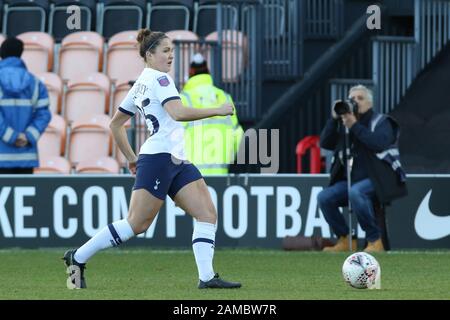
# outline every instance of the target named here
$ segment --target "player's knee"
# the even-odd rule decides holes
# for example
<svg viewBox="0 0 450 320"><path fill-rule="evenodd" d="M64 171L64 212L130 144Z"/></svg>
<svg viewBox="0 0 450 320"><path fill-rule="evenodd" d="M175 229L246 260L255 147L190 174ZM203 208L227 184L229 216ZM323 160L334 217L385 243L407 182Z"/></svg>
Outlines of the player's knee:
<svg viewBox="0 0 450 320"><path fill-rule="evenodd" d="M133 230L133 231L136 235L145 232L150 226L152 221L150 220L135 219L131 217L132 218L128 218L128 220Z"/></svg>

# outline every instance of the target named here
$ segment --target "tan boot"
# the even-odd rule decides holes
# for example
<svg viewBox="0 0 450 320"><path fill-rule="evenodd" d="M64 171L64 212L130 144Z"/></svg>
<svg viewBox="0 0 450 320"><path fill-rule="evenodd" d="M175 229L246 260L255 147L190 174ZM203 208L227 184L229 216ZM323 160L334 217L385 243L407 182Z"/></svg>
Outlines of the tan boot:
<svg viewBox="0 0 450 320"><path fill-rule="evenodd" d="M357 241L356 239L352 239L352 248L350 251L349 245L348 236L340 236L336 244L333 246L325 247L324 246L323 251L328 252L338 252L351 251L356 250L357 246Z"/></svg>
<svg viewBox="0 0 450 320"><path fill-rule="evenodd" d="M368 244L366 248L365 247L364 252L369 252L367 253L376 252L383 252L385 251L381 238L373 242L368 242Z"/></svg>

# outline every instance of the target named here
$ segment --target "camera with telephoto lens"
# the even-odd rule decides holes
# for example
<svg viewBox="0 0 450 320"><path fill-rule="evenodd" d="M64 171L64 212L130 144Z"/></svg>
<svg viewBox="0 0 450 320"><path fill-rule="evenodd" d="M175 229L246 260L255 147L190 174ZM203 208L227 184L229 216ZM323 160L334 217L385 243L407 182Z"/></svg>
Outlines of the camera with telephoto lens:
<svg viewBox="0 0 450 320"><path fill-rule="evenodd" d="M339 116L344 115L342 114L352 113L356 115L358 112L358 106L357 102L353 99L348 99L350 100L338 100L335 104L333 108L334 112Z"/></svg>

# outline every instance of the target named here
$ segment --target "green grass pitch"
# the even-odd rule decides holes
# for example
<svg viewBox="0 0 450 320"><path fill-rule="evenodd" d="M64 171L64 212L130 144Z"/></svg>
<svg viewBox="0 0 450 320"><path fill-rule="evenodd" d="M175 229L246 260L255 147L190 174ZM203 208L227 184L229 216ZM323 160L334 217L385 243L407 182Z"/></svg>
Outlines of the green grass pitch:
<svg viewBox="0 0 450 320"><path fill-rule="evenodd" d="M107 250L99 253L87 264L86 275L88 290L68 290L65 285L67 276L61 258L65 249L7 250L0 250L0 266L1 274L0 299L104 299L199 300L211 299L218 300L232 300L265 299L269 300L302 299L342 299L347 300L360 299L369 300L386 299L390 300L417 299L450 299L450 251L394 252L374 254L382 267L382 290L364 290L351 288L343 281L341 270L343 262L349 253L332 253L250 249L217 249L215 253L215 269L225 280L240 281L244 284L241 289L225 290L197 290L197 273L192 250L161 250L120 248Z"/></svg>

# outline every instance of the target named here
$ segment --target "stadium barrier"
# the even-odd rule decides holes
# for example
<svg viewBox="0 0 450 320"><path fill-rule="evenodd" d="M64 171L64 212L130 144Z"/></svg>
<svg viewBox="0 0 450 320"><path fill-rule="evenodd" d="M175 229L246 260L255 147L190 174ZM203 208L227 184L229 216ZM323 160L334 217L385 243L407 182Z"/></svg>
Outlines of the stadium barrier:
<svg viewBox="0 0 450 320"><path fill-rule="evenodd" d="M33 176L5 175L1 178L0 199L0 248L18 247L25 248L79 246L106 225L127 215L129 200L134 178L126 175L83 175L73 176L53 175ZM213 176L206 178L213 201L218 209L218 225L216 241L218 247L242 247L281 248L283 239L288 236L297 236L331 238L331 231L317 205L317 195L328 183L328 175L234 175L229 178ZM386 209L387 228L392 249L430 249L450 247L450 212L448 197L450 186L450 175L409 175L408 180L409 195ZM190 247L193 219L187 215L168 198L151 227L143 234L129 241L125 246L170 247ZM358 239L364 239L364 233L359 226L357 232Z"/></svg>

